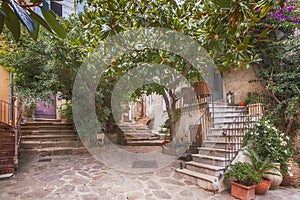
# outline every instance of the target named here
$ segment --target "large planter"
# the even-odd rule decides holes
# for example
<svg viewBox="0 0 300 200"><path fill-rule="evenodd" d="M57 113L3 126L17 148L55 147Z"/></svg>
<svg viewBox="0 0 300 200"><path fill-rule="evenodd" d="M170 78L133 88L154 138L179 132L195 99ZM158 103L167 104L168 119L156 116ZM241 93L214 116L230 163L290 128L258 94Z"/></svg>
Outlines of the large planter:
<svg viewBox="0 0 300 200"><path fill-rule="evenodd" d="M293 186L295 187L300 185L300 168L299 168L297 163L292 161L288 162L287 161L288 169L288 175L287 175L283 177L282 186Z"/></svg>
<svg viewBox="0 0 300 200"><path fill-rule="evenodd" d="M203 82L195 82L193 85L194 90L197 96L203 97L210 96L211 93L208 86L206 82L202 81Z"/></svg>
<svg viewBox="0 0 300 200"><path fill-rule="evenodd" d="M255 103L257 104L252 104L248 105L248 109L249 115L263 115L264 113L264 108L262 103Z"/></svg>
<svg viewBox="0 0 300 200"><path fill-rule="evenodd" d="M267 180L260 181L262 182L258 184L255 189L255 194L262 195L264 195L269 189L271 185L271 181L266 179Z"/></svg>
<svg viewBox="0 0 300 200"><path fill-rule="evenodd" d="M269 174L265 174L264 173L263 178L270 180L271 182L270 190L274 190L278 189L279 185L282 183L283 179L283 177L279 170L276 169L270 169L266 171L269 172L270 172L278 174L278 175ZM278 168L279 169L280 169L280 163L273 163L272 165Z"/></svg>
<svg viewBox="0 0 300 200"><path fill-rule="evenodd" d="M244 200L251 200L255 198L255 189L256 185L249 186L245 186L237 183L235 182L231 182L231 195L239 199Z"/></svg>

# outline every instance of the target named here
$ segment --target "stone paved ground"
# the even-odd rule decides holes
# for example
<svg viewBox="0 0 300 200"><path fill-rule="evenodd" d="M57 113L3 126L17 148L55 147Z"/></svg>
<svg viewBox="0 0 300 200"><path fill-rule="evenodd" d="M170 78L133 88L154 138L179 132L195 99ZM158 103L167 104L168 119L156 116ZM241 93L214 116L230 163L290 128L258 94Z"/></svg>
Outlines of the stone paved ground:
<svg viewBox="0 0 300 200"><path fill-rule="evenodd" d="M39 162L39 157L30 157L22 158L18 172L15 176L9 179L0 180L0 200L31 199L62 199L66 200L71 199L80 199L89 200L98 199L103 200L150 199L199 200L219 200L233 199L228 191L216 194L206 191L191 183L184 180L174 171L178 164L177 162L163 169L157 171L139 175L135 174L128 174L112 169L108 168L88 154L84 155L52 157L52 160L48 162ZM293 200L300 199L300 188L281 188L277 190L269 191L263 196L256 196L256 199L261 200L267 199L272 200L288 199Z"/></svg>

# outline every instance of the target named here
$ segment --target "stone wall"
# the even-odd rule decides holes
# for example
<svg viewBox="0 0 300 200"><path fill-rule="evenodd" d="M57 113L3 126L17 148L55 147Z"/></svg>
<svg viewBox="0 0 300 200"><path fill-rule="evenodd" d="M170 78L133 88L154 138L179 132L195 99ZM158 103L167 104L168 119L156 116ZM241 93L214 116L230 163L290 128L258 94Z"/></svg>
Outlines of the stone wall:
<svg viewBox="0 0 300 200"><path fill-rule="evenodd" d="M245 101L247 97L249 92L253 92L262 93L264 92L264 88L262 84L259 82L249 82L249 81L257 79L255 74L252 68L250 69L238 69L229 73L225 73L223 74L224 88L225 97L227 92L232 91L234 94L234 103L238 105L241 101Z"/></svg>

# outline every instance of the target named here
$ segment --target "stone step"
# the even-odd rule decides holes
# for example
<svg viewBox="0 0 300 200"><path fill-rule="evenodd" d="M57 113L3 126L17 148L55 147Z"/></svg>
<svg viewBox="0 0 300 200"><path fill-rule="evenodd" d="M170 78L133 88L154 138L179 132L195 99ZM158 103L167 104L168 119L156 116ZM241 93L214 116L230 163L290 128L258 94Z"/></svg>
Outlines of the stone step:
<svg viewBox="0 0 300 200"><path fill-rule="evenodd" d="M220 116L218 117L214 117L214 123L228 122L232 122L236 117L237 116Z"/></svg>
<svg viewBox="0 0 300 200"><path fill-rule="evenodd" d="M226 141L226 139L229 139L225 136L222 135L224 134L209 134L208 136L207 134L206 141L216 141L225 143ZM243 136L244 135L236 135L235 138L236 136L237 140L242 140Z"/></svg>
<svg viewBox="0 0 300 200"><path fill-rule="evenodd" d="M225 167L222 167L208 164L196 162L194 161L188 161L190 162L186 162L185 165L186 169L188 169L197 172L213 176L218 177L224 174Z"/></svg>
<svg viewBox="0 0 300 200"><path fill-rule="evenodd" d="M150 140L151 141L156 140L160 140L160 138L158 137L153 137L149 136L151 137L140 137L142 138L132 137L131 138L129 137L124 138L128 141L126 142L132 142L141 141Z"/></svg>
<svg viewBox="0 0 300 200"><path fill-rule="evenodd" d="M240 113L240 111L227 111L229 112L223 111L225 112L216 112L213 114L211 114L211 116L218 117L235 117L239 115Z"/></svg>
<svg viewBox="0 0 300 200"><path fill-rule="evenodd" d="M140 141L128 141L126 142L126 146L161 146L163 141L165 140L142 140Z"/></svg>
<svg viewBox="0 0 300 200"><path fill-rule="evenodd" d="M183 176L183 178L190 181L195 184L196 184L205 189L211 191L215 191L215 192L219 191L219 182L218 177L213 176L202 173L197 172L187 169L176 169L176 170L179 174Z"/></svg>
<svg viewBox="0 0 300 200"><path fill-rule="evenodd" d="M241 127L233 127L227 128L227 127L225 128L211 128L211 134L217 134L221 135L224 131L233 131L237 134L241 134L242 136L243 132L243 128Z"/></svg>
<svg viewBox="0 0 300 200"><path fill-rule="evenodd" d="M43 141L47 140L56 141L65 140L63 139L77 140L78 138L78 136L74 134L52 134L50 135L26 135L22 136L22 141L35 140L39 140Z"/></svg>
<svg viewBox="0 0 300 200"><path fill-rule="evenodd" d="M5 165L0 164L0 178L7 178L13 176L15 170L15 166L11 164L3 164Z"/></svg>
<svg viewBox="0 0 300 200"><path fill-rule="evenodd" d="M221 149L225 149L225 148L227 144L225 142L219 141L205 141L202 146L203 147L211 147ZM231 145L242 145L242 142L231 142Z"/></svg>
<svg viewBox="0 0 300 200"><path fill-rule="evenodd" d="M22 135L37 135L52 134L62 134L60 133L67 134L77 134L73 129L61 130L54 130L56 129L50 130L43 130L39 129L41 130L33 130L35 131L30 130L22 131Z"/></svg>
<svg viewBox="0 0 300 200"><path fill-rule="evenodd" d="M225 157L210 156L206 155L196 154L192 154L193 160L193 161L198 162L200 162L206 164L218 166L225 167L226 161Z"/></svg>
<svg viewBox="0 0 300 200"><path fill-rule="evenodd" d="M198 150L199 154L204 155L213 156L224 157L226 152L237 152L232 150L227 150L219 148L202 147L198 147Z"/></svg>
<svg viewBox="0 0 300 200"><path fill-rule="evenodd" d="M53 119L39 118L35 118L35 122L57 122L62 123L60 119Z"/></svg>
<svg viewBox="0 0 300 200"><path fill-rule="evenodd" d="M34 121L30 122L24 122L26 123L22 122L21 125L24 126L41 126L39 127L46 126L57 125L66 126L74 125L71 123L64 123L57 121Z"/></svg>
<svg viewBox="0 0 300 200"><path fill-rule="evenodd" d="M4 142L6 143L1 142L0 145L0 149L15 149L15 143L13 142L14 143L10 142Z"/></svg>
<svg viewBox="0 0 300 200"><path fill-rule="evenodd" d="M74 129L74 126L71 124L48 124L44 125L24 125L20 128L24 131L25 130L37 130L41 129L45 130L52 129L56 130L59 129L57 130L64 129Z"/></svg>
<svg viewBox="0 0 300 200"><path fill-rule="evenodd" d="M0 157L0 165L14 165L14 157L10 156L8 157Z"/></svg>
<svg viewBox="0 0 300 200"><path fill-rule="evenodd" d="M58 147L81 147L84 145L80 142L82 141L73 140L69 140L55 141L32 141L28 140L30 141L22 141L21 144L21 149L34 149L41 148Z"/></svg>
<svg viewBox="0 0 300 200"><path fill-rule="evenodd" d="M47 156L63 155L82 154L88 153L87 149L84 147L48 147L50 148L36 149L21 149L21 154L26 155L30 155Z"/></svg>
<svg viewBox="0 0 300 200"><path fill-rule="evenodd" d="M0 138L0 143L3 142L14 142L15 140L15 136L3 136L1 137Z"/></svg>

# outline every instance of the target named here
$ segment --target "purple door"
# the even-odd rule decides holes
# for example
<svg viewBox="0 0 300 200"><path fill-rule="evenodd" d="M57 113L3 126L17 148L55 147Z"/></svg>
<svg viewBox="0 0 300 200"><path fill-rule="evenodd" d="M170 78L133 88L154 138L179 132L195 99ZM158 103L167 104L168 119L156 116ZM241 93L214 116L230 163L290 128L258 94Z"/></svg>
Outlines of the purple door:
<svg viewBox="0 0 300 200"><path fill-rule="evenodd" d="M37 118L52 119L56 119L56 100L55 96L52 96L50 97L52 101L51 103L43 101L38 101L37 104L37 108L35 110L35 117Z"/></svg>

